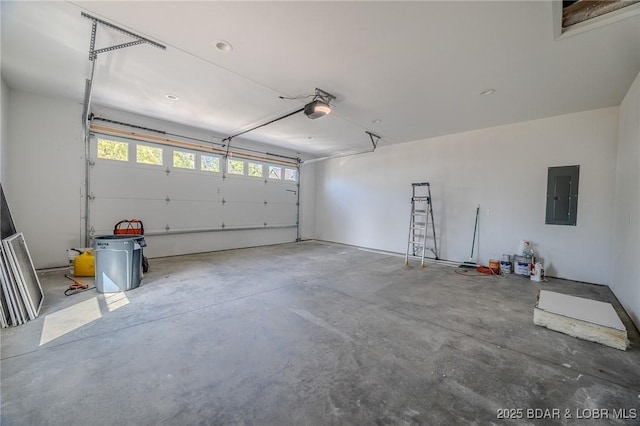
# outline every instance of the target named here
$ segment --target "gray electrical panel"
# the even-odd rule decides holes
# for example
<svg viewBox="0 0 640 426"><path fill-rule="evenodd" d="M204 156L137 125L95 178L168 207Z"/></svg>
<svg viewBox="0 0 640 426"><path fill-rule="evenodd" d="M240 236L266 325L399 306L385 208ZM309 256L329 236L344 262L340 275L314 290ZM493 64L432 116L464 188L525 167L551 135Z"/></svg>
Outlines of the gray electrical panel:
<svg viewBox="0 0 640 426"><path fill-rule="evenodd" d="M574 166L548 167L547 201L546 202L546 224L563 225L570 225L575 226L577 222L578 190L579 176L579 164Z"/></svg>

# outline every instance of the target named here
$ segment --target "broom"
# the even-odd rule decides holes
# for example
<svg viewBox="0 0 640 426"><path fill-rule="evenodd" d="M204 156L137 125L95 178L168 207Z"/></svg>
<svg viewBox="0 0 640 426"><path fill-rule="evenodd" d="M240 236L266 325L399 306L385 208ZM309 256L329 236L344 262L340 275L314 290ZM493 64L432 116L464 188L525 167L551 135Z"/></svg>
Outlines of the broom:
<svg viewBox="0 0 640 426"><path fill-rule="evenodd" d="M477 264L474 258L474 254L476 235L478 225L479 211L479 204L476 209L474 229L473 236L472 244L471 253L469 260L460 265L459 267L464 268L476 268Z"/></svg>

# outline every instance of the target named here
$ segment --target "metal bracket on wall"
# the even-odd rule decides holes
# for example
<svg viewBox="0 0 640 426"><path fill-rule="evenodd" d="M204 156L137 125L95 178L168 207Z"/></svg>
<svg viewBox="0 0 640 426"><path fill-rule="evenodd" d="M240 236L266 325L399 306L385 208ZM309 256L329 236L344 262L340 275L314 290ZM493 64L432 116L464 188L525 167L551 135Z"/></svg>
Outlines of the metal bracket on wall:
<svg viewBox="0 0 640 426"><path fill-rule="evenodd" d="M226 161L228 160L231 146L232 138L234 137L230 136L222 140L223 146L224 148L226 145L226 152L224 156L224 160Z"/></svg>
<svg viewBox="0 0 640 426"><path fill-rule="evenodd" d="M166 46L153 41L134 33L112 24L90 15L84 12L81 12L81 16L91 20L93 22L92 27L90 45L89 60L94 61L99 53L111 51L146 43L166 51ZM95 44L97 28L98 24L104 25L106 27L135 39L134 41L111 46L99 49L95 49Z"/></svg>
<svg viewBox="0 0 640 426"><path fill-rule="evenodd" d="M367 131L364 132L369 135L373 146L374 151L376 149L380 139L381 139L381 137L371 132Z"/></svg>

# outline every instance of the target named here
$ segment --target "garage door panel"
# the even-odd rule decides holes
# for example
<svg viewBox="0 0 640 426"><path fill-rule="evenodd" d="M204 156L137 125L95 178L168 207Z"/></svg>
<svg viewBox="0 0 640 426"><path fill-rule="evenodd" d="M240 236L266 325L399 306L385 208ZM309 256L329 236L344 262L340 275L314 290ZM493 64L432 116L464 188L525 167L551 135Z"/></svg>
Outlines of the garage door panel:
<svg viewBox="0 0 640 426"><path fill-rule="evenodd" d="M266 206L266 220L268 224L273 225L291 225L296 223L297 217L297 213L296 206L291 204L284 204L271 203Z"/></svg>
<svg viewBox="0 0 640 426"><path fill-rule="evenodd" d="M221 194L223 181L220 175L206 174L202 172L197 173L193 172L172 172L167 180L166 190L171 198L186 200L222 200Z"/></svg>
<svg viewBox="0 0 640 426"><path fill-rule="evenodd" d="M237 227L250 226L263 226L265 221L265 207L263 203L233 202L225 203L223 211L223 215L225 226Z"/></svg>
<svg viewBox="0 0 640 426"><path fill-rule="evenodd" d="M120 199L109 199L96 198L91 203L91 210L92 224L96 234L111 234L116 223L122 220L137 219L143 221L145 232L156 231L164 231L167 221L166 206L164 201L155 201L135 199L124 200Z"/></svg>
<svg viewBox="0 0 640 426"><path fill-rule="evenodd" d="M278 183L274 184L268 183L266 189L266 198L268 202L284 202L297 203L297 193L298 189L295 184L286 184Z"/></svg>
<svg viewBox="0 0 640 426"><path fill-rule="evenodd" d="M216 229L220 227L223 221L222 216L222 212L223 208L221 203L205 202L170 202L167 208L167 223L171 230Z"/></svg>
<svg viewBox="0 0 640 426"><path fill-rule="evenodd" d="M167 194L167 184L168 178L165 173L161 169L149 168L144 168L104 166L95 165L92 171L91 178L91 190L94 195L105 197L136 198L142 196L149 198L165 198Z"/></svg>
<svg viewBox="0 0 640 426"><path fill-rule="evenodd" d="M244 201L254 201L258 200L263 202L265 198L265 186L264 181L246 178L226 178L221 190L222 194L227 201L241 202Z"/></svg>

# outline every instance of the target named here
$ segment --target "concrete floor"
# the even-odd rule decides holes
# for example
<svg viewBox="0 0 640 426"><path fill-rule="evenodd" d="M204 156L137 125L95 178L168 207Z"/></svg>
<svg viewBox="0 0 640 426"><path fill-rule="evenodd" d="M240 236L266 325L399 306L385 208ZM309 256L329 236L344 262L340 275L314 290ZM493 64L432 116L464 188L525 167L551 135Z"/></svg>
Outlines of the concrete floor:
<svg viewBox="0 0 640 426"><path fill-rule="evenodd" d="M624 409L630 418L640 406L640 338L626 316L622 316L634 345L625 352L560 334L534 325L532 319L537 290L542 288L619 304L607 287L552 279L540 284L521 277L467 277L444 265L405 266L399 257L319 242L300 243L151 260L151 269L138 289L114 295L101 295L91 291L65 298L63 291L71 282L63 278L64 271L47 272L40 277L47 297L39 318L23 326L2 330L1 371L1 425L40 425L213 424L253 425L553 424L637 424L639 420L575 419L593 415L595 409ZM561 419L536 420L535 409L561 409ZM501 409L524 410L511 412L522 419L508 422L497 417Z"/></svg>

